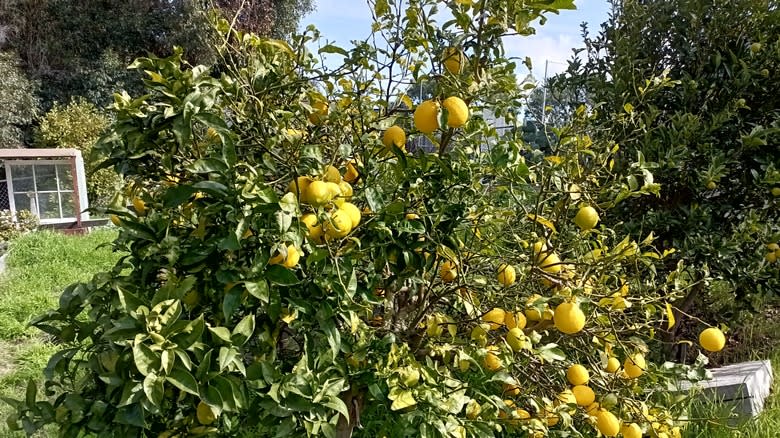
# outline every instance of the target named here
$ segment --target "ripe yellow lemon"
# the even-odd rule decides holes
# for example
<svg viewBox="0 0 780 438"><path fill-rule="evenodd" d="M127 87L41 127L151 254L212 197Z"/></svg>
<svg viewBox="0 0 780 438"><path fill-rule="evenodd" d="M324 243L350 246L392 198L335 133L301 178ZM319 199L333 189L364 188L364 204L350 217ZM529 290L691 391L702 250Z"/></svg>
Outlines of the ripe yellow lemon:
<svg viewBox="0 0 780 438"><path fill-rule="evenodd" d="M780 187L775 187L771 189L771 194L775 197L780 197Z"/></svg>
<svg viewBox="0 0 780 438"><path fill-rule="evenodd" d="M598 402L594 402L585 409L587 414L591 416L595 416L599 411L600 409L600 405Z"/></svg>
<svg viewBox="0 0 780 438"><path fill-rule="evenodd" d="M322 181L312 181L307 187L303 194L305 201L316 206L320 206L329 202L334 196L332 187L328 185L329 183Z"/></svg>
<svg viewBox="0 0 780 438"><path fill-rule="evenodd" d="M269 264L273 265L276 264L281 264L287 268L291 268L296 267L298 263L300 258L300 254L296 247L292 245L287 246L286 256L280 253L273 257L269 260Z"/></svg>
<svg viewBox="0 0 780 438"><path fill-rule="evenodd" d="M498 281L501 285L506 286L510 286L515 282L516 278L516 274L515 269L512 265L502 264L498 269Z"/></svg>
<svg viewBox="0 0 780 438"><path fill-rule="evenodd" d="M305 176L300 176L290 182L288 186L288 192L292 193L303 202L308 202L300 196L305 193L309 185L313 181L311 177Z"/></svg>
<svg viewBox="0 0 780 438"><path fill-rule="evenodd" d="M725 346L726 341L725 336L721 330L714 327L706 329L700 333L699 338L700 345L706 350L712 352L717 352L722 350Z"/></svg>
<svg viewBox="0 0 780 438"><path fill-rule="evenodd" d="M599 217L598 214L594 208L590 206L586 206L579 209L574 219L575 224L583 231L592 229L596 226L599 221Z"/></svg>
<svg viewBox="0 0 780 438"><path fill-rule="evenodd" d="M637 353L632 356L629 356L624 362L624 370L626 374L629 378L636 378L642 375L647 368L647 365L644 357L642 353Z"/></svg>
<svg viewBox="0 0 780 438"><path fill-rule="evenodd" d="M205 402L201 401L198 405L196 411L196 416L199 423L203 425L209 425L213 423L216 419L215 415L211 409Z"/></svg>
<svg viewBox="0 0 780 438"><path fill-rule="evenodd" d="M638 424L634 423L624 424L621 428L621 433L624 438L642 438L642 429Z"/></svg>
<svg viewBox="0 0 780 438"><path fill-rule="evenodd" d="M457 271L457 267L454 262L447 260L441 264L439 273L441 278L445 282L450 282L454 281L457 277L458 273Z"/></svg>
<svg viewBox="0 0 780 438"><path fill-rule="evenodd" d="M338 184L342 181L341 175L337 168L331 165L329 165L326 170L323 178L326 182L330 182Z"/></svg>
<svg viewBox="0 0 780 438"><path fill-rule="evenodd" d="M330 217L328 221L324 224L323 229L326 236L331 239L338 238L342 238L348 235L352 228L352 220L349 213L341 209L337 209Z"/></svg>
<svg viewBox="0 0 780 438"><path fill-rule="evenodd" d="M414 126L421 132L428 134L432 133L439 128L438 114L439 112L440 106L436 101L428 100L419 104L414 113Z"/></svg>
<svg viewBox="0 0 780 438"><path fill-rule="evenodd" d="M346 164L346 170L343 176L343 180L351 184L355 182L359 177L359 173L356 167L356 160L352 160Z"/></svg>
<svg viewBox="0 0 780 438"><path fill-rule="evenodd" d="M326 182L327 188L330 194L331 198L330 200L337 206L340 207L344 204L345 200L342 196L341 189L338 183L330 182Z"/></svg>
<svg viewBox="0 0 780 438"><path fill-rule="evenodd" d="M393 125L384 132L383 139L383 143L386 147L386 151L390 151L392 146L394 145L400 149L405 151L406 139L406 135L403 129L397 125Z"/></svg>
<svg viewBox="0 0 780 438"><path fill-rule="evenodd" d="M481 317L482 321L489 323L491 330L496 330L504 324L505 316L505 311L500 308L493 308Z"/></svg>
<svg viewBox="0 0 780 438"><path fill-rule="evenodd" d="M318 219L316 215L311 213L307 213L300 218L301 222L305 224L307 228L307 237L316 243L322 243L322 227L318 223Z"/></svg>
<svg viewBox="0 0 780 438"><path fill-rule="evenodd" d="M770 243L766 245L767 249L774 252L780 249L780 245L779 245L776 243Z"/></svg>
<svg viewBox="0 0 780 438"><path fill-rule="evenodd" d="M568 368L566 373L567 379L572 385L584 385L588 383L589 379L589 372L583 365L579 364L573 364Z"/></svg>
<svg viewBox="0 0 780 438"><path fill-rule="evenodd" d="M562 271L563 266L560 259L557 254L553 252L545 253L540 255L539 267L544 271L548 273L554 274L559 273Z"/></svg>
<svg viewBox="0 0 780 438"><path fill-rule="evenodd" d="M556 307L553 317L554 323L557 329L566 334L573 334L582 330L585 324L585 315L577 304L568 302L564 302Z"/></svg>
<svg viewBox="0 0 780 438"><path fill-rule="evenodd" d="M529 344L528 339L522 329L516 327L509 330L506 336L506 340L509 346L516 352L521 350Z"/></svg>
<svg viewBox="0 0 780 438"><path fill-rule="evenodd" d="M358 226L361 220L361 212L359 208L353 204L349 202L344 202L340 209L346 212L351 222L351 230Z"/></svg>
<svg viewBox="0 0 780 438"><path fill-rule="evenodd" d="M448 72L454 75L458 75L462 73L464 64L466 63L466 58L462 51L455 47L446 47L442 54L442 63Z"/></svg>
<svg viewBox="0 0 780 438"><path fill-rule="evenodd" d="M146 214L146 210L145 203L142 199L138 198L134 198L132 201L133 206L137 215L139 216L143 216Z"/></svg>
<svg viewBox="0 0 780 438"><path fill-rule="evenodd" d="M613 373L617 372L620 368L620 363L618 359L614 357L609 357L606 365L605 370L609 373Z"/></svg>
<svg viewBox="0 0 780 438"><path fill-rule="evenodd" d="M504 324L506 325L507 329L511 329L515 328L524 329L527 324L527 320L524 314L519 312L505 312Z"/></svg>
<svg viewBox="0 0 780 438"><path fill-rule="evenodd" d="M770 252L765 255L765 259L769 264L774 263L777 261L777 257L776 252Z"/></svg>
<svg viewBox="0 0 780 438"><path fill-rule="evenodd" d="M601 434L607 437L615 437L619 433L620 427L620 423L616 416L610 412L605 410L601 410L596 416L597 422L597 428Z"/></svg>
<svg viewBox="0 0 780 438"><path fill-rule="evenodd" d="M119 217L117 215L113 214L110 217L111 222L116 226L121 226L121 221Z"/></svg>
<svg viewBox="0 0 780 438"><path fill-rule="evenodd" d="M308 116L309 121L313 124L318 125L322 123L327 117L328 113L328 103L321 100L317 100L313 102L312 101L311 106L313 110Z"/></svg>
<svg viewBox="0 0 780 438"><path fill-rule="evenodd" d="M450 128L458 128L464 125L469 120L469 111L468 107L464 101L458 97L454 96L446 98L441 105L447 110L448 114L447 123Z"/></svg>
<svg viewBox="0 0 780 438"><path fill-rule="evenodd" d="M557 402L560 404L571 404L573 405L577 403L576 398L572 390L567 389L557 394Z"/></svg>
<svg viewBox="0 0 780 438"><path fill-rule="evenodd" d="M572 391L576 400L577 405L584 407L589 406L595 402L595 394L593 390L589 387L584 385L577 385L572 388Z"/></svg>
<svg viewBox="0 0 780 438"><path fill-rule="evenodd" d="M484 360L484 364L485 368L491 371L496 371L502 368L502 364L500 358L491 350L486 353Z"/></svg>
<svg viewBox="0 0 780 438"><path fill-rule="evenodd" d="M520 394L520 389L518 385L514 384L509 384L505 383L502 385L503 391L503 395L516 396Z"/></svg>

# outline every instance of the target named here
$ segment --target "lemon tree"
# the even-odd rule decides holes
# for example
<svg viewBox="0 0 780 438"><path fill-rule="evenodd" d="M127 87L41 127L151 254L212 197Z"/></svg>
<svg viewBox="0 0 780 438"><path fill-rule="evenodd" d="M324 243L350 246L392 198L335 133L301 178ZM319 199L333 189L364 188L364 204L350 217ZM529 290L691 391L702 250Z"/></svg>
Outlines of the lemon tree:
<svg viewBox="0 0 780 438"><path fill-rule="evenodd" d="M654 274L669 252L650 235L636 241L601 223L624 199L656 195L659 189L641 160L617 173L618 144L593 141L588 131L593 114L583 106L572 116L573 124L557 131L552 154L544 156L523 143L519 129L500 133L484 115L487 111L518 124L518 104L528 88L516 81L514 62L505 56L501 43L506 34L525 34L545 13L573 6L570 2L440 2L425 0L407 3L373 2L374 29L394 45L388 50L361 43L349 50L326 44L318 52L343 56L344 68L326 72L308 48L317 43L313 29L287 43L238 32L222 19L219 68L188 65L178 49L170 58L140 58L131 67L146 74L144 96L115 95L116 124L97 147L127 183L108 212L121 230L114 247L128 253L113 270L64 290L58 308L33 322L64 346L50 361L45 374L46 399L39 399L34 382L8 423L29 433L56 422L65 435L130 436L294 436L448 437L616 435L623 423L657 436L679 436L676 401L656 390L682 373L694 380L700 369L653 360L656 330L673 325L665 301L684 294L684 264L664 278ZM406 83L436 76L433 98L413 108L403 90ZM435 153L407 153L403 139L424 138L435 146ZM449 46L461 48L460 69L441 65ZM588 213L585 221L576 218L583 207Z"/></svg>

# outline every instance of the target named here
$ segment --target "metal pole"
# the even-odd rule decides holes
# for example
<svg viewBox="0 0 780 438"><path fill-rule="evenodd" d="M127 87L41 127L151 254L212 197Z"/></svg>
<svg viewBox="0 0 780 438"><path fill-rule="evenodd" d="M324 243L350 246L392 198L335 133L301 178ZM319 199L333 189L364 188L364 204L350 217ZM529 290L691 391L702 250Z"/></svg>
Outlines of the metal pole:
<svg viewBox="0 0 780 438"><path fill-rule="evenodd" d="M542 114L542 124L545 125L546 119L546 101L547 87L546 83L548 71L548 66L549 60L545 60L545 65L543 83L543 91Z"/></svg>

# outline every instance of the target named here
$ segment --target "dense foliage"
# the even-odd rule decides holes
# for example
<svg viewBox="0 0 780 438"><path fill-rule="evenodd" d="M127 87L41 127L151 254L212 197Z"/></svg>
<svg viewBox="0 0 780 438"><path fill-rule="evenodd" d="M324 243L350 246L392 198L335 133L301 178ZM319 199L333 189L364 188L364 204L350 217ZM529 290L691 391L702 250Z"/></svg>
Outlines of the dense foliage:
<svg viewBox="0 0 780 438"><path fill-rule="evenodd" d="M698 268L697 285L679 306L688 311L695 302L701 315L716 315L723 321L741 321L761 307L764 298L774 296L780 284L780 274L770 245L780 240L780 148L780 98L775 91L780 87L780 11L776 2L759 0L694 0L676 1L614 1L613 15L597 35L586 35L584 58L573 60L565 77L553 82L574 98L567 100L573 107L585 101L595 109L594 129L622 145L626 160L641 156L652 166L655 180L662 185L661 197L651 200L631 200L614 217L614 222L623 221L635 237L653 229L666 245L678 249L665 268L673 269L682 258Z"/></svg>
<svg viewBox="0 0 780 438"><path fill-rule="evenodd" d="M36 94L36 84L28 79L21 68L18 57L12 52L0 52L0 77L4 78L0 84L0 148L10 148L19 147L24 143L35 118L38 114L39 104Z"/></svg>
<svg viewBox="0 0 780 438"><path fill-rule="evenodd" d="M33 322L64 347L51 359L45 373L46 399L40 399L34 381L8 423L29 433L56 422L64 435L129 436L320 436L449 437L615 435L634 432L679 438L678 399L660 390L682 374L695 380L703 370L657 361L652 347L658 330L674 325L668 300L682 297L695 279L683 262L669 275L656 275L671 251L659 246L651 232L636 240L602 224L629 199L652 199L660 190L644 160L628 161L615 141L590 135L596 113L579 106L545 154L523 142L521 130L499 131L482 116L488 113L520 125L515 113L525 93L514 74L517 66L504 55L502 38L527 33L548 13L573 6L571 1L373 1L374 30L389 47L360 43L349 50L326 44L318 52L343 56L343 66L328 74L317 61L314 30L287 43L237 31L226 20L217 23L220 69L186 63L179 48L170 57L140 57L131 67L146 74L144 95L116 94L114 125L96 147L128 183L108 209L121 231L113 247L127 254L111 271L65 289L57 308ZM433 77L432 99L415 105L404 90ZM406 153L406 145L422 137L433 145L433 153ZM712 330L701 345L712 350L723 348L722 332Z"/></svg>

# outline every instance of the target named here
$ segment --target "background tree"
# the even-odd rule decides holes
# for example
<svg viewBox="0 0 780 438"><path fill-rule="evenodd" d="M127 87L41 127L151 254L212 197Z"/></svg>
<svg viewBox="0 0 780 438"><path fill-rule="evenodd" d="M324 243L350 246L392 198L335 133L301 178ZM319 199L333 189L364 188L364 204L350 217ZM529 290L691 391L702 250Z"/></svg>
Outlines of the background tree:
<svg viewBox="0 0 780 438"><path fill-rule="evenodd" d="M0 75L3 79L0 83L0 148L8 148L21 147L29 135L29 129L33 124L39 110L39 102L36 95L37 84L27 78L20 65L18 57L12 52L0 52Z"/></svg>
<svg viewBox="0 0 780 438"><path fill-rule="evenodd" d="M625 222L626 229L637 236L651 229L667 244L679 249L676 257L669 259L668 270L683 260L698 268L697 281L680 305L684 311L695 306L697 314L714 314L722 321L741 321L763 308L763 300L780 286L780 276L767 245L778 241L780 168L780 96L772 90L780 88L780 11L776 3L759 0L688 0L676 2L627 0L612 2L613 13L595 37L585 33L584 59L572 59L565 78L557 84L588 94L597 112L596 126L601 135L609 135L621 146L625 158L641 156L654 167L653 175L662 188L662 197L652 201L629 200L616 218ZM628 180L630 187L639 182Z"/></svg>

